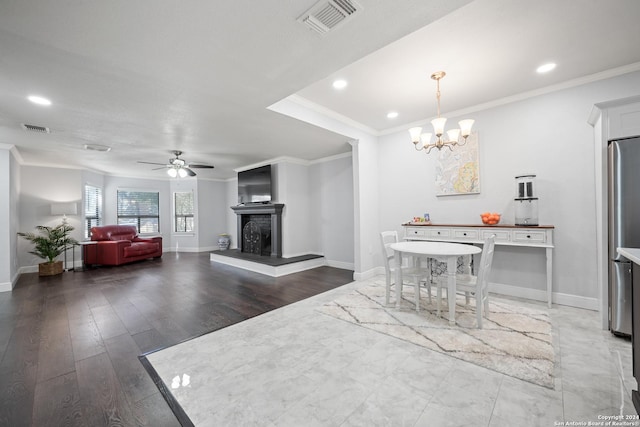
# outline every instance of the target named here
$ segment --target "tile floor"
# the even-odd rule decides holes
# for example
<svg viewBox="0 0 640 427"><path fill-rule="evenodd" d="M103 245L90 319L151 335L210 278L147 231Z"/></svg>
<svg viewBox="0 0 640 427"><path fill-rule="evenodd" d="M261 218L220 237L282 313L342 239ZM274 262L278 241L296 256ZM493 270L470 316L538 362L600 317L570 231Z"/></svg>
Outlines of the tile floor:
<svg viewBox="0 0 640 427"><path fill-rule="evenodd" d="M629 394L637 385L631 373L631 345L629 340L618 338L599 328L599 316L596 312L555 305L549 311L554 327L554 345L556 353L555 389L548 389L504 375L320 313L316 308L365 283L355 282L150 355L148 359L196 426L463 426L554 426L578 422L599 421L599 416L636 414ZM546 309L545 303L508 299L512 303ZM365 282L384 284L384 278L380 276Z"/></svg>

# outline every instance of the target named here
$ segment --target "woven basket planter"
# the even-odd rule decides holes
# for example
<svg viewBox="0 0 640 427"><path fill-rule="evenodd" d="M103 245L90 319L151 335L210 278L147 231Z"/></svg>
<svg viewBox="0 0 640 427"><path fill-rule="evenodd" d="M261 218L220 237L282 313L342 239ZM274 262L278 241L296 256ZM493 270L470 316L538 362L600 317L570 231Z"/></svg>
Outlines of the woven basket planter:
<svg viewBox="0 0 640 427"><path fill-rule="evenodd" d="M39 263L39 276L51 276L61 274L63 271L63 261L56 261L52 263Z"/></svg>

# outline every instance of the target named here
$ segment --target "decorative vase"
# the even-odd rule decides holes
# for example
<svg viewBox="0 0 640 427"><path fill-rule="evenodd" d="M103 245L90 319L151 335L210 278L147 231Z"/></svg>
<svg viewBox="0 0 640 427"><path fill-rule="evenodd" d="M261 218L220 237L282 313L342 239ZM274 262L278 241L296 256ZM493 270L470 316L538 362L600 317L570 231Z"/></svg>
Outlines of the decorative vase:
<svg viewBox="0 0 640 427"><path fill-rule="evenodd" d="M229 235L224 234L220 234L218 240L218 245L220 250L226 250L229 248L230 244L230 239Z"/></svg>
<svg viewBox="0 0 640 427"><path fill-rule="evenodd" d="M52 263L45 262L39 264L39 276L51 276L55 275L62 274L63 270L63 261L56 261Z"/></svg>

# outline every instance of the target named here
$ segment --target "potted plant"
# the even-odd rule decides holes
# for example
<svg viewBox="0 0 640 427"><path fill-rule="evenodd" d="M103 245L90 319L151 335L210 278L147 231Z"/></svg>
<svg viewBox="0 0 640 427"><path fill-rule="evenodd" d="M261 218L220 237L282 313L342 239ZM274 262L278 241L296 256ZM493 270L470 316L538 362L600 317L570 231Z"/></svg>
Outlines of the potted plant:
<svg viewBox="0 0 640 427"><path fill-rule="evenodd" d="M34 245L34 250L29 252L47 261L39 264L39 276L47 276L61 274L63 271L62 261L56 261L57 257L70 247L78 244L77 240L69 236L69 233L75 229L66 223L63 223L54 227L44 226L35 226L39 233L27 232L18 232L18 235L33 243Z"/></svg>

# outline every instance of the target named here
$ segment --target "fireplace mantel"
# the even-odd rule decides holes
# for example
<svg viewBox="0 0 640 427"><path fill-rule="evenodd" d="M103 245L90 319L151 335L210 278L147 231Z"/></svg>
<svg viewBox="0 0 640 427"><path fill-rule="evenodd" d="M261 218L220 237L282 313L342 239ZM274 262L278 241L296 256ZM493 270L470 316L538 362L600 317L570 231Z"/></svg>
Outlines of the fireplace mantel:
<svg viewBox="0 0 640 427"><path fill-rule="evenodd" d="M279 258L282 257L282 212L285 204L252 204L248 205L242 205L232 206L231 209L237 214L237 240L239 244L239 248L242 252L243 241L242 234L244 224L243 217L250 215L270 215L271 225L271 245L270 256Z"/></svg>

